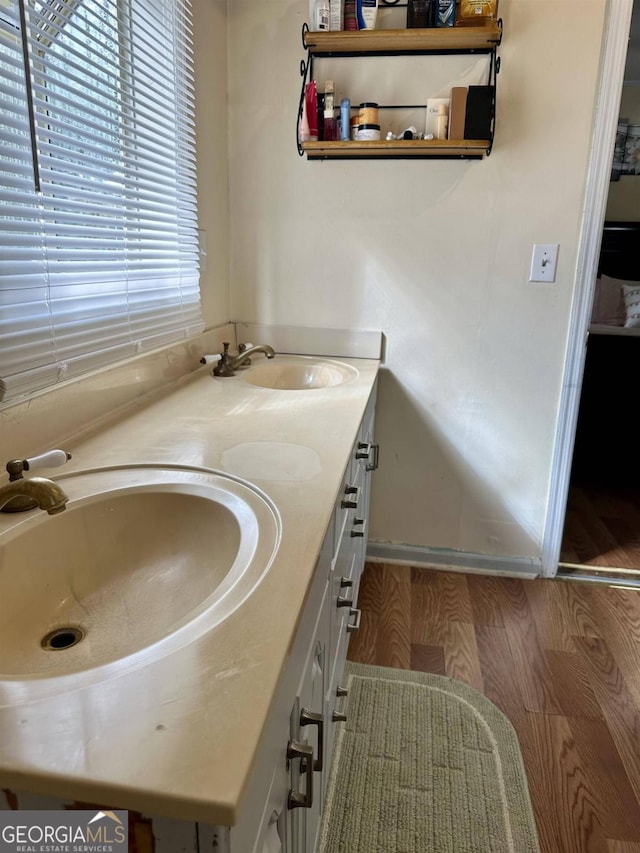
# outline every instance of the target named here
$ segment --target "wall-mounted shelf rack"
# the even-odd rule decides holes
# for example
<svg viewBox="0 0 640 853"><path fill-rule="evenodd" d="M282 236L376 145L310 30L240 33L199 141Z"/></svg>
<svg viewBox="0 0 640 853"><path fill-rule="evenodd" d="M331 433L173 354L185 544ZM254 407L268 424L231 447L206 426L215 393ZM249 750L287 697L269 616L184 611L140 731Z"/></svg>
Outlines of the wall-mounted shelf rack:
<svg viewBox="0 0 640 853"><path fill-rule="evenodd" d="M313 59L327 57L358 57L461 54L477 53L489 55L488 85L494 88L490 138L485 140L424 140L336 141L300 142L296 132L298 153L311 160L338 159L480 159L490 154L493 143L495 120L495 95L496 77L501 65L496 51L502 40L503 26L500 20L483 26L417 29L369 30L329 32L310 31L305 23L302 30L302 44L308 55L300 64L300 73L303 79L298 115L301 116L306 83L313 78Z"/></svg>

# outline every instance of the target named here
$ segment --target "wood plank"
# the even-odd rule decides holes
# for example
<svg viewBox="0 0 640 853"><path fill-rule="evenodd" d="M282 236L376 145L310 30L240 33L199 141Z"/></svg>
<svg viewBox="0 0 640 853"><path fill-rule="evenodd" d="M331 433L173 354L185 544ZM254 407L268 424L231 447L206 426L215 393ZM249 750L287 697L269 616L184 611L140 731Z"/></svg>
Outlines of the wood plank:
<svg viewBox="0 0 640 853"><path fill-rule="evenodd" d="M603 713L589 681L581 657L578 653L550 650L546 653L560 707L564 715L595 720L603 720Z"/></svg>
<svg viewBox="0 0 640 853"><path fill-rule="evenodd" d="M410 669L414 671L426 672L446 676L446 671L444 648L437 646L431 646L412 644L411 649Z"/></svg>
<svg viewBox="0 0 640 853"><path fill-rule="evenodd" d="M500 585L497 578L471 574L466 576L468 593L471 605L474 624L504 627L504 618L500 603Z"/></svg>
<svg viewBox="0 0 640 853"><path fill-rule="evenodd" d="M552 591L558 604L569 633L575 637L601 637L601 628L598 623L597 614L594 614L592 604L594 599L590 597L591 587L587 584L575 583L559 580L554 583Z"/></svg>
<svg viewBox="0 0 640 853"><path fill-rule="evenodd" d="M358 595L358 607L361 611L360 629L350 635L348 650L348 656L350 660L369 665L378 665L378 638L381 606L384 601L383 576L383 565L374 563L366 563L361 577Z"/></svg>
<svg viewBox="0 0 640 853"><path fill-rule="evenodd" d="M542 646L547 650L553 650L571 652L575 651L575 646L567 622L563 617L563 613L554 591L554 587L542 580L535 580L525 585L525 592L532 611L537 630Z"/></svg>
<svg viewBox="0 0 640 853"><path fill-rule="evenodd" d="M394 29L386 30L382 29L372 30L325 32L319 31L304 31L304 44L313 54L326 53L407 52L476 49L489 49L501 41L501 27L494 21L486 26L472 27Z"/></svg>
<svg viewBox="0 0 640 853"><path fill-rule="evenodd" d="M515 664L505 628L476 624L475 629L479 661L484 688L484 693L512 722L520 739L526 736L526 715L524 701L518 681L514 676Z"/></svg>
<svg viewBox="0 0 640 853"><path fill-rule="evenodd" d="M640 799L640 709L636 706L619 669L608 647L602 639L585 637L575 639L583 651L583 657L594 692L602 709L609 729L635 793L636 798Z"/></svg>
<svg viewBox="0 0 640 853"><path fill-rule="evenodd" d="M614 569L624 568L640 572L640 490L636 487L614 486L598 483L572 483L569 490L560 559L562 563Z"/></svg>
<svg viewBox="0 0 640 853"><path fill-rule="evenodd" d="M604 639L614 659L637 706L640 707L640 591L607 586L597 591L591 586L582 592L584 600L588 601L590 609L597 621L600 636Z"/></svg>
<svg viewBox="0 0 640 853"><path fill-rule="evenodd" d="M411 581L418 587L412 590L412 603L415 610L419 611L418 625L432 620L437 621L452 621L473 624L474 618L467 583L467 576L461 573L449 572L436 572L427 570L415 569L411 571Z"/></svg>
<svg viewBox="0 0 640 853"><path fill-rule="evenodd" d="M551 853L601 853L605 847L605 838L598 814L599 785L593 786L585 772L583 759L578 750L568 720L561 715L528 714L530 736L523 745L530 787L542 849Z"/></svg>
<svg viewBox="0 0 640 853"><path fill-rule="evenodd" d="M636 839L640 837L640 807L605 720L589 720L575 716L569 719L569 724L590 788L595 792L607 790L606 798L598 797L597 808L598 818L607 837L622 839L627 838Z"/></svg>
<svg viewBox="0 0 640 853"><path fill-rule="evenodd" d="M483 156L489 146L489 140L434 140L382 140L318 141L303 142L301 147L309 159L317 158L374 157L396 157L400 158L443 157L478 158Z"/></svg>
<svg viewBox="0 0 640 853"><path fill-rule="evenodd" d="M376 655L378 665L406 669L410 669L411 653L410 628L410 616L411 610L410 599L411 575L409 567L385 564L374 564L371 574L371 585L369 593L373 598L377 618ZM359 596L359 609L371 609L371 604L365 608L366 594L364 600Z"/></svg>
<svg viewBox="0 0 640 853"><path fill-rule="evenodd" d="M581 562L591 563L598 559L606 565L625 567L627 559L623 549L619 548L618 543L614 536L600 516L596 511L592 501L580 486L572 490L571 508L582 528L584 539L588 542L586 552L581 555Z"/></svg>
<svg viewBox="0 0 640 853"><path fill-rule="evenodd" d="M623 841L607 839L607 853L640 853L640 842L635 842Z"/></svg>
<svg viewBox="0 0 640 853"><path fill-rule="evenodd" d="M525 590L525 584L534 582L500 577L501 606L505 617L505 628L514 662L515 676L519 682L526 710L558 714L562 714L562 706L557 694L553 674L536 626L535 620Z"/></svg>

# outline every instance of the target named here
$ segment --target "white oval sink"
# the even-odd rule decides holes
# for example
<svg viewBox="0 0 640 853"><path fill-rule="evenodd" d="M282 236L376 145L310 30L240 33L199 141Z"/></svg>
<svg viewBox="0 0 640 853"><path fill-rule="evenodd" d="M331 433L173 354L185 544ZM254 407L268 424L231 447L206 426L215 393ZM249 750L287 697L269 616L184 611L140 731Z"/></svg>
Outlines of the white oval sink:
<svg viewBox="0 0 640 853"><path fill-rule="evenodd" d="M70 499L65 511L52 517L39 510L0 517L0 683L13 680L58 678L90 670L100 678L112 663L130 659L131 665L147 662L176 649L217 625L239 607L267 572L280 541L279 514L264 495L244 480L204 469L136 466L88 471L56 478Z"/></svg>
<svg viewBox="0 0 640 853"><path fill-rule="evenodd" d="M306 390L333 387L355 379L358 375L357 368L339 361L309 357L295 357L277 356L272 360L255 365L239 374L244 381L257 386L280 390Z"/></svg>

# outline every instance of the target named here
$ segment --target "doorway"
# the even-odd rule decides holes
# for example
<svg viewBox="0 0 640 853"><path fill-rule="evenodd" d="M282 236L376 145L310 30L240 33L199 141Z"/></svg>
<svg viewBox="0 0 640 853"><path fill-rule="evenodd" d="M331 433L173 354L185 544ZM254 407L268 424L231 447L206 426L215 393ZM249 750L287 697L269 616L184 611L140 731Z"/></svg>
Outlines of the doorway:
<svg viewBox="0 0 640 853"><path fill-rule="evenodd" d="M542 575L554 578L559 571L565 521L569 514L571 474L587 349L587 334L590 324L603 228L605 220L613 154L626 66L634 0L620 0L615 5L607 3L605 32L598 107L594 125L591 156L586 183L585 210L576 269L577 281L583 284L577 287L570 324L568 348L560 406L542 557ZM635 5L640 6L640 0L635 0Z"/></svg>

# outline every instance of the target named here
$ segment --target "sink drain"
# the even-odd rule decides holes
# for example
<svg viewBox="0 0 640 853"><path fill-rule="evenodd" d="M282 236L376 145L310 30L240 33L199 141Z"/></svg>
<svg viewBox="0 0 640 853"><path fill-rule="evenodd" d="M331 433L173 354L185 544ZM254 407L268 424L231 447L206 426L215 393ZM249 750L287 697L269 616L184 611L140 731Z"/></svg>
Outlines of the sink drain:
<svg viewBox="0 0 640 853"><path fill-rule="evenodd" d="M63 650L71 647L79 643L84 637L84 632L80 629L76 627L64 627L53 630L46 635L41 641L41 647L46 650Z"/></svg>

